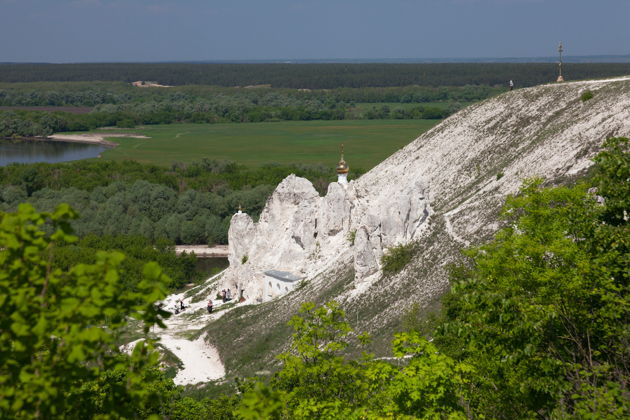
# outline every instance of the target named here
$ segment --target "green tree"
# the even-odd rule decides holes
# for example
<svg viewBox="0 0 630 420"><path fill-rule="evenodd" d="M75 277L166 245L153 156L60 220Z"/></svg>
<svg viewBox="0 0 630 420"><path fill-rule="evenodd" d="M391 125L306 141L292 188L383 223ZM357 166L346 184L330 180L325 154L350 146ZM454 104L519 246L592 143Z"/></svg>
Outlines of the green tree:
<svg viewBox="0 0 630 420"><path fill-rule="evenodd" d="M289 324L294 328L293 341L290 350L279 357L282 362L282 367L267 385L260 382L256 383L245 393L237 412L243 419L283 418L300 419L362 419L393 418L460 419L465 417L464 390L468 383L472 368L466 364L457 362L445 355L439 353L436 347L415 333L398 334L394 339L393 350L398 367L384 360L377 360L365 353L357 359L347 357L346 350L354 341L366 344L370 338L365 334L355 335L345 319L345 314L336 302L330 302L320 308L311 303L305 303L300 310L300 315L293 318Z"/></svg>
<svg viewBox="0 0 630 420"><path fill-rule="evenodd" d="M79 264L64 272L51 263L51 251L60 244L77 241L71 233L70 220L76 218L76 213L66 205L60 205L53 213L38 213L29 205L20 205L18 213L0 213L0 305L3 309L0 324L0 418L21 418L98 417L107 418L134 417L140 413L150 414L152 408L163 396L146 373L157 366L158 358L149 340L137 345L130 357L120 353L116 339L130 316L141 321L146 335L152 325L163 325L162 318L168 315L154 304L164 298L166 278L157 264L151 263L145 265L142 279L133 292L120 286L119 267L125 256L116 252L99 252L95 264ZM68 396L80 395L85 384L100 380L109 372L124 371L127 379L102 395L96 413L93 405ZM45 224L50 235L41 230Z"/></svg>
<svg viewBox="0 0 630 420"><path fill-rule="evenodd" d="M330 302L320 308L309 302L302 305L299 316L294 316L289 323L294 329L293 339L290 350L279 357L283 364L282 368L271 381L270 385L258 383L244 395L242 404L238 412L244 419L274 418L352 418L356 409L361 409L370 393L371 386L365 377L367 357L361 361L347 361L343 356L343 352L353 340L351 327L345 320L345 314L336 302ZM358 339L362 342L366 342L368 336L360 335Z"/></svg>
<svg viewBox="0 0 630 420"><path fill-rule="evenodd" d="M615 225L626 224L630 211L630 139L621 137L607 139L603 147L603 151L596 156L595 160L596 164L596 173L594 179L594 183L598 190L598 194L605 198L605 209L603 217L606 222Z"/></svg>
<svg viewBox="0 0 630 420"><path fill-rule="evenodd" d="M440 347L457 359L469 362L478 371L470 397L474 411L496 418L519 418L557 416L605 417L630 415L630 404L627 397L629 341L630 298L628 294L630 266L630 233L627 222L628 201L627 196L628 153L626 140L613 140L606 143L606 151L598 157L597 175L592 181L598 183L602 200L590 193L587 183L573 187L542 188L540 179L526 183L518 195L508 198L503 211L508 227L499 232L491 243L468 251L471 265L457 269L450 295L445 299L446 321L440 327L436 338Z"/></svg>

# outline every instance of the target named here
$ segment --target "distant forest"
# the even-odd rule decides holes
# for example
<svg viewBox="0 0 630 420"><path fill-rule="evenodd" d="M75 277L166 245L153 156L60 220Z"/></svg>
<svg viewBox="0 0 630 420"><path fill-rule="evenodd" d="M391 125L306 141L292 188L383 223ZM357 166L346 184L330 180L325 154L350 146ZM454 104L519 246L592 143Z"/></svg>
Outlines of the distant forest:
<svg viewBox="0 0 630 420"><path fill-rule="evenodd" d="M269 164L253 169L231 162L204 159L188 165L176 164L169 168L129 161L118 162L112 161L86 160L61 163L14 164L0 168L0 213L16 210L20 203L28 202L39 210L52 211L61 203L68 203L83 217L72 224L78 236L87 237L91 235L116 237L127 235L143 238L150 243L157 243L164 239L176 244L226 244L231 216L241 207L256 220L259 216L268 197L279 182L291 173L308 178L322 195L335 177L330 168L310 165L284 165ZM354 170L353 176L361 176L361 170Z"/></svg>
<svg viewBox="0 0 630 420"><path fill-rule="evenodd" d="M130 82L139 80L152 81L167 85L210 85L227 87L265 85L281 88L330 89L344 87L378 87L419 85L423 86L506 85L509 80L514 80L518 87L537 85L554 81L557 73L557 65L553 63L443 63L397 64L373 63L360 64L342 63L288 64L206 64L184 63L89 63L81 64L0 64L0 82L83 81L113 81ZM566 63L564 69L567 80L609 77L630 74L630 63Z"/></svg>
<svg viewBox="0 0 630 420"><path fill-rule="evenodd" d="M25 137L50 135L54 132L90 130L106 126L131 127L150 124L286 121L365 119L443 119L468 103L485 99L505 91L505 87L473 86L425 87L421 86L346 88L307 90L280 88L249 89L192 85L169 88L140 88L124 82L35 82L31 83L0 83L0 137ZM407 104L407 106L388 106L392 104ZM357 106L357 104L373 104L370 106Z"/></svg>

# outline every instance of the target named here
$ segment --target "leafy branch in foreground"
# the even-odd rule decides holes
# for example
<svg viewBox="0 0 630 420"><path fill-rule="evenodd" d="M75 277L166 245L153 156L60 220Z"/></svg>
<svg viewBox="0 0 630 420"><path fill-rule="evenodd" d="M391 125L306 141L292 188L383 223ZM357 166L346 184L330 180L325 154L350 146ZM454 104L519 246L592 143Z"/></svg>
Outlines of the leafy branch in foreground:
<svg viewBox="0 0 630 420"><path fill-rule="evenodd" d="M147 373L157 367L158 359L149 340L137 345L130 357L120 352L116 344L116 336L126 324L129 316L143 322L145 335L153 324L163 326L162 319L168 315L154 304L165 297L165 277L155 262L145 265L142 279L133 292L120 287L119 267L125 256L116 252L98 252L96 264L79 264L64 272L51 263L51 252L56 245L77 241L71 233L70 223L77 215L68 205L60 205L53 213L38 213L29 205L20 205L18 213L0 213L0 305L3 309L0 319L0 405L0 418L133 417L162 398ZM106 393L99 395L97 407L93 398L67 398L84 393L84 385L102 380L108 372L125 372L125 381L109 388ZM52 230L52 234L46 234L42 228L46 223Z"/></svg>

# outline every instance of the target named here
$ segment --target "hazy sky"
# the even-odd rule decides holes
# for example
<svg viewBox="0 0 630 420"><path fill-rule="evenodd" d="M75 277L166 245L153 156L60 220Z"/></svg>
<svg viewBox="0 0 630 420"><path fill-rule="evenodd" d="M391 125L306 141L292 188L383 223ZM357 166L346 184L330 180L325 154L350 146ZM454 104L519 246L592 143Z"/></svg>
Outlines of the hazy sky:
<svg viewBox="0 0 630 420"><path fill-rule="evenodd" d="M59 62L277 59L372 58L518 57L553 56L559 40L564 41L567 55L630 54L629 0L222 0L0 0L0 62L15 61Z"/></svg>

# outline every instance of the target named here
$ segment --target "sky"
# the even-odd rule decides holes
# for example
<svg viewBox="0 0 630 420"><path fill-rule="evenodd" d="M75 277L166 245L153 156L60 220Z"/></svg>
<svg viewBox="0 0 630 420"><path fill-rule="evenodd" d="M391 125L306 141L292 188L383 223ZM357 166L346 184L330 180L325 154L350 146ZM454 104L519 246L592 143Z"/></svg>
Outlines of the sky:
<svg viewBox="0 0 630 420"><path fill-rule="evenodd" d="M538 57L555 55L559 40L564 43L566 55L630 55L630 34L628 27L630 0L221 0L0 0L0 62L120 62L235 60L363 59L395 59L509 57Z"/></svg>

